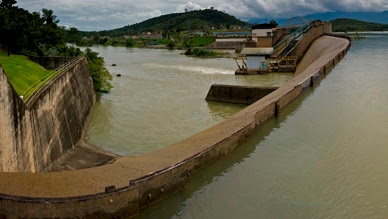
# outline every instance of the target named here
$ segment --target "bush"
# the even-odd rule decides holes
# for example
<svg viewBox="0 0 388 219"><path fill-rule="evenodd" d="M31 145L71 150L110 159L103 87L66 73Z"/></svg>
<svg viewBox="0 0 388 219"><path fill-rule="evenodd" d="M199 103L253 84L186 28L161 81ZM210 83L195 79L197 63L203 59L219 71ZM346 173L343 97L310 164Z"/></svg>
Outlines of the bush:
<svg viewBox="0 0 388 219"><path fill-rule="evenodd" d="M133 40L131 39L127 39L126 42L126 47L133 47L134 45Z"/></svg>
<svg viewBox="0 0 388 219"><path fill-rule="evenodd" d="M94 88L97 92L107 93L110 92L111 88L113 88L112 84L110 82L112 79L112 77L108 70L104 67L104 60L103 58L98 56L98 53L93 51L89 48L87 48L85 52L85 55L88 61L89 68L91 76L93 80Z"/></svg>
<svg viewBox="0 0 388 219"><path fill-rule="evenodd" d="M170 49L174 49L175 45L176 44L172 41L171 41L167 44L167 48Z"/></svg>
<svg viewBox="0 0 388 219"><path fill-rule="evenodd" d="M185 53L185 55L197 57L216 57L220 54L219 53L212 51L205 50L197 48L191 49L189 48Z"/></svg>

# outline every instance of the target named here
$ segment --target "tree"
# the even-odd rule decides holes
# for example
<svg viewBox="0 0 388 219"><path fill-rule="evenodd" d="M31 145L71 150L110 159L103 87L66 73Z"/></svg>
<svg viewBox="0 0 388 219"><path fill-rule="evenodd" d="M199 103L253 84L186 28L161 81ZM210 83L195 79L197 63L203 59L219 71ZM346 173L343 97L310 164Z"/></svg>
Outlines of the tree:
<svg viewBox="0 0 388 219"><path fill-rule="evenodd" d="M64 46L64 32L63 28L58 26L59 21L54 14L52 10L44 9L42 10L42 14L35 12L31 13L24 9L13 6L11 6L17 2L14 0L2 0L0 4L0 42L5 48L10 56L11 53L25 53L43 55L44 52L57 50L59 49L51 47L57 47ZM42 48L46 51L43 51L39 48Z"/></svg>
<svg viewBox="0 0 388 219"><path fill-rule="evenodd" d="M174 49L175 45L174 41L170 41L167 45L167 48L171 50Z"/></svg>
<svg viewBox="0 0 388 219"><path fill-rule="evenodd" d="M1 22L0 31L0 43L3 44L9 56L14 52L22 50L30 47L29 43L29 39L31 35L30 31L31 15L29 12L23 9L15 7L9 8L0 8L0 18Z"/></svg>
<svg viewBox="0 0 388 219"><path fill-rule="evenodd" d="M131 39L127 39L126 42L126 47L133 47L134 45L133 40Z"/></svg>
<svg viewBox="0 0 388 219"><path fill-rule="evenodd" d="M41 20L42 18L43 23L42 27L40 29L40 33L42 33L41 37L40 38L40 43L44 44L48 47L54 47L58 45L62 45L65 43L64 36L64 28L58 26L59 21L55 15L54 15L52 10L46 9L42 9Z"/></svg>
<svg viewBox="0 0 388 219"><path fill-rule="evenodd" d="M274 26L275 27L279 26L278 25L278 23L274 20L272 20L268 23Z"/></svg>
<svg viewBox="0 0 388 219"><path fill-rule="evenodd" d="M73 27L71 28L67 31L67 41L71 43L78 43L81 39L81 37L79 35L79 30L76 28Z"/></svg>
<svg viewBox="0 0 388 219"><path fill-rule="evenodd" d="M0 4L0 7L3 8L8 8L8 9L13 7L13 5L17 3L16 0L2 0Z"/></svg>
<svg viewBox="0 0 388 219"><path fill-rule="evenodd" d="M57 26L57 24L59 23L59 19L58 21L56 14L55 16L53 10L43 8L42 11L42 17L46 24L48 25Z"/></svg>

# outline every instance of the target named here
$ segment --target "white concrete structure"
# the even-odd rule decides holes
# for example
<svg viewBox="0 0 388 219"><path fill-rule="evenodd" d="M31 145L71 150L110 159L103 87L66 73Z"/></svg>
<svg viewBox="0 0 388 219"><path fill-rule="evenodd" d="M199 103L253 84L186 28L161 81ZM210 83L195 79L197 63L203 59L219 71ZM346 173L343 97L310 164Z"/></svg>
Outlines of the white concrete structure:
<svg viewBox="0 0 388 219"><path fill-rule="evenodd" d="M266 71L268 67L268 61L266 61L266 58L270 56L273 52L273 48L245 48L241 51L240 55L246 55L247 65L247 69L250 70L257 69L262 71Z"/></svg>
<svg viewBox="0 0 388 219"><path fill-rule="evenodd" d="M252 35L253 39L255 37L271 37L273 36L273 32L274 32L272 28L270 29L253 29L252 31Z"/></svg>

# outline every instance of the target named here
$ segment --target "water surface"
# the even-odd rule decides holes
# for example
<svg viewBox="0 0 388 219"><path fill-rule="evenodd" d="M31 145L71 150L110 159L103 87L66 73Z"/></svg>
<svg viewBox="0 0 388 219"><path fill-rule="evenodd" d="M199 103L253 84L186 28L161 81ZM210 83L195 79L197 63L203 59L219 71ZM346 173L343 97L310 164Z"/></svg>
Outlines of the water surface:
<svg viewBox="0 0 388 219"><path fill-rule="evenodd" d="M180 192L142 211L140 218L323 218L387 218L388 214L388 64L388 35L374 35L364 40L355 41L347 55L321 83L318 87L306 92L289 106L278 118L271 119L251 138L232 153L196 173Z"/></svg>
<svg viewBox="0 0 388 219"><path fill-rule="evenodd" d="M125 155L140 155L175 143L214 125L244 108L244 105L229 104L204 101L211 84L217 83L246 85L280 86L292 78L292 74L287 73L251 76L235 76L234 71L237 67L232 58L206 59L192 58L179 54L183 51L175 51L148 49L130 49L119 47L93 47L92 49L100 53L105 59L107 67L113 75L121 74L121 77L114 77L113 82L114 88L110 94L102 95L95 107L86 139L91 143L109 151ZM118 65L113 68L112 64Z"/></svg>

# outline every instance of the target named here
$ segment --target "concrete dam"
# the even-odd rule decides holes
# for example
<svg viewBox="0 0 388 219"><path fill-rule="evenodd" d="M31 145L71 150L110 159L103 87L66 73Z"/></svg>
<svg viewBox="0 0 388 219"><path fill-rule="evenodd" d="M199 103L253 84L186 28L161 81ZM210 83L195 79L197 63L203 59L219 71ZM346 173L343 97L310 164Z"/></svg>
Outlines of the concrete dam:
<svg viewBox="0 0 388 219"><path fill-rule="evenodd" d="M292 101L334 67L346 53L350 46L349 39L325 35L317 29L311 33L311 37L302 44L305 48L303 57L298 66L293 79L283 86L276 89L268 89L268 93L258 95L258 100L224 121L208 129L175 144L138 157L118 157L111 163L92 168L70 171L46 173L42 171L72 148L83 144L83 134L95 102L95 97L85 59L81 59L72 67L60 74L44 87L26 103L22 102L8 81L2 69L0 71L0 144L0 169L4 171L0 173L0 216L9 217L47 218L90 217L132 216L138 214L139 210L146 207L178 190L184 183L194 177L193 173L220 157L230 152L251 135L269 118L278 114Z"/></svg>

